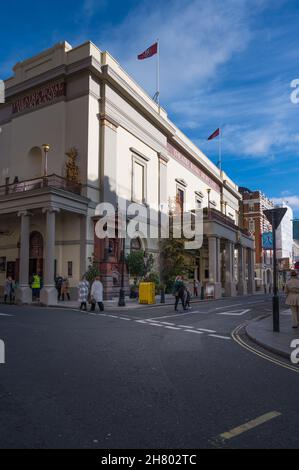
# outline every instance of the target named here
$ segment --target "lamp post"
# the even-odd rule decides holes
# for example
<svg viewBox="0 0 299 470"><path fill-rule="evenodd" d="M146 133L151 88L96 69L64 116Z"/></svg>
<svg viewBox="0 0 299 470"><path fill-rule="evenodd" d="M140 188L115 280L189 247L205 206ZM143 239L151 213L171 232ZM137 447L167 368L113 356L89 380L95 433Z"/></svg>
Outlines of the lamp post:
<svg viewBox="0 0 299 470"><path fill-rule="evenodd" d="M280 332L280 323L279 300L278 290L277 275L277 262L276 239L276 231L280 225L283 218L287 212L287 208L277 208L269 210L265 210L264 213L269 222L271 223L273 232L273 332Z"/></svg>
<svg viewBox="0 0 299 470"><path fill-rule="evenodd" d="M47 177L48 175L48 154L50 150L50 145L48 144L42 144L42 146L44 153L45 158L44 163L44 177Z"/></svg>
<svg viewBox="0 0 299 470"><path fill-rule="evenodd" d="M118 306L121 307L125 307L126 305L125 296L124 283L125 263L125 251L126 239L127 238L123 237L122 255L122 259L121 278L121 287L119 295L119 301Z"/></svg>
<svg viewBox="0 0 299 470"><path fill-rule="evenodd" d="M210 216L210 199L211 189L209 188L207 189L208 197L208 213Z"/></svg>

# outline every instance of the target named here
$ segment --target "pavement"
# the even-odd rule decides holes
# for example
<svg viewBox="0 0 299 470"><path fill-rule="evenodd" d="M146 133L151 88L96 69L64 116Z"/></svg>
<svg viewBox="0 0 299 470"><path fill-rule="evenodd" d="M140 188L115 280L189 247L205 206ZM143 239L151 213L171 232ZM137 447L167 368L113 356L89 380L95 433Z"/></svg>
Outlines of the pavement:
<svg viewBox="0 0 299 470"><path fill-rule="evenodd" d="M271 449L299 448L298 421L299 368L291 367L290 360L276 360L274 356L267 358L251 343L244 346L243 342L250 341L239 327L271 312L271 297L260 295L195 304L189 312L175 312L169 305L122 310L109 308L103 313L85 313L74 309L0 305L0 337L5 345L5 364L0 364L0 448L69 449L191 449L229 448L240 449L264 448Z"/></svg>
<svg viewBox="0 0 299 470"><path fill-rule="evenodd" d="M291 310L283 310L280 315L280 333L273 333L273 322L272 315L270 315L265 318L260 318L250 323L246 328L246 333L250 339L264 348L274 353L286 358L290 358L293 348L291 348L291 344L294 340L299 338L299 330L293 329L292 326Z"/></svg>

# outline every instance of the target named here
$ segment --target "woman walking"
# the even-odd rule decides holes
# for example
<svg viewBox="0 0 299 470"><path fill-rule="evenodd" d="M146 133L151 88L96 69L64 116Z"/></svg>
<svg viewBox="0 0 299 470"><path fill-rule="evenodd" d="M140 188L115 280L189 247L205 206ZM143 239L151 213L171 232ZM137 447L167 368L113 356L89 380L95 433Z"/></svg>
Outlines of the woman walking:
<svg viewBox="0 0 299 470"><path fill-rule="evenodd" d="M91 289L91 302L92 306L90 311L94 313L96 306L96 304L98 304L100 311L104 311L103 296L103 285L100 280L100 277L96 277Z"/></svg>
<svg viewBox="0 0 299 470"><path fill-rule="evenodd" d="M293 327L294 329L298 328L299 324L299 280L297 276L297 272L294 270L295 271L291 271L291 279L287 282L286 287L286 295L287 293L286 304L291 307L292 315Z"/></svg>
<svg viewBox="0 0 299 470"><path fill-rule="evenodd" d="M62 297L62 301L66 300L65 299L65 297L66 295L69 302L70 300L70 286L69 279L67 278L65 278L62 283L61 293Z"/></svg>
<svg viewBox="0 0 299 470"><path fill-rule="evenodd" d="M87 311L87 304L89 293L90 285L85 276L83 276L81 281L78 286L79 300L80 306L80 310L84 310Z"/></svg>

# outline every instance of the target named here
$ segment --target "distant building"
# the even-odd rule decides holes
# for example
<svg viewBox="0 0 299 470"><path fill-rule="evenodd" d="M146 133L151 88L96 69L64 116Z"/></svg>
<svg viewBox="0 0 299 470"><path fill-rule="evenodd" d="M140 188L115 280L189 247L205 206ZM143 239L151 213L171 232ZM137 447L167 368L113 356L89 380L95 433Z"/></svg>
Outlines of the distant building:
<svg viewBox="0 0 299 470"><path fill-rule="evenodd" d="M273 209L274 205L272 201L267 198L260 190L253 191L247 188L242 187L238 189L242 195L242 200L240 212L243 228L248 230L255 237L255 246L256 250L255 261L256 286L258 291L266 288L268 292L272 283L272 275L273 271L272 267L273 257L272 259L273 254L272 250L265 250L263 247L263 234L272 233L272 227L262 212L267 209Z"/></svg>
<svg viewBox="0 0 299 470"><path fill-rule="evenodd" d="M298 240L299 242L299 219L294 219L293 222L293 238L294 240Z"/></svg>
<svg viewBox="0 0 299 470"><path fill-rule="evenodd" d="M287 212L277 230L277 256L279 263L281 271L285 271L289 270L292 266L293 262L293 211L285 202L283 204L277 207L282 207L287 208Z"/></svg>

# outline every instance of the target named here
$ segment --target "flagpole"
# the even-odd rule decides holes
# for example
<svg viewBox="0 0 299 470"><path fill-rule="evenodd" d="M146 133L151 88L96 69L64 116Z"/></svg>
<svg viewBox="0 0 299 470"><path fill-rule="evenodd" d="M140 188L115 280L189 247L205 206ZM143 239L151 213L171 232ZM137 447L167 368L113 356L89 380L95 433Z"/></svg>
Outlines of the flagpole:
<svg viewBox="0 0 299 470"><path fill-rule="evenodd" d="M222 127L220 127L219 138L219 159L218 163L220 171L222 172Z"/></svg>
<svg viewBox="0 0 299 470"><path fill-rule="evenodd" d="M157 63L157 100L159 108L159 112L160 110L160 42L158 38L157 41L158 46Z"/></svg>

